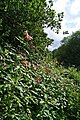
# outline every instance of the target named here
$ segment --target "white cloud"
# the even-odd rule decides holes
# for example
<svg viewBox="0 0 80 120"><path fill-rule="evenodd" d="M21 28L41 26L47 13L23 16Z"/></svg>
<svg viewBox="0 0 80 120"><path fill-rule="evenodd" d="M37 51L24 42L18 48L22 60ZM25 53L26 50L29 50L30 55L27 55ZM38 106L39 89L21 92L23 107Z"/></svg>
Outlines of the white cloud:
<svg viewBox="0 0 80 120"><path fill-rule="evenodd" d="M79 0L75 0L72 4L71 9L71 13L74 15L78 15L80 12L80 1Z"/></svg>
<svg viewBox="0 0 80 120"><path fill-rule="evenodd" d="M50 45L48 46L50 47L48 47L51 52L52 50L58 48L60 45L60 40L64 39L63 38L63 33L58 34L54 33L51 29L50 31L50 28L46 28L48 29L44 29L44 30L48 35L49 38L54 39L54 42Z"/></svg>
<svg viewBox="0 0 80 120"><path fill-rule="evenodd" d="M66 6L69 1L70 0L58 0L55 2L54 0L54 4L53 9L57 10L55 11L58 12L64 12L62 11L66 12L65 11Z"/></svg>
<svg viewBox="0 0 80 120"><path fill-rule="evenodd" d="M50 48L48 49L52 50L57 47L60 46L60 42L63 38L64 37L68 36L66 35L61 34L64 33L62 32L68 30L70 34L73 32L74 32L80 29L80 1L78 0L54 0L54 6L52 7L57 13L62 12L64 12L64 17L62 23L62 29L61 29L59 34L58 35L54 33L51 31L49 30L51 29L47 29L47 32L49 37L54 39L55 40L53 45L48 47Z"/></svg>

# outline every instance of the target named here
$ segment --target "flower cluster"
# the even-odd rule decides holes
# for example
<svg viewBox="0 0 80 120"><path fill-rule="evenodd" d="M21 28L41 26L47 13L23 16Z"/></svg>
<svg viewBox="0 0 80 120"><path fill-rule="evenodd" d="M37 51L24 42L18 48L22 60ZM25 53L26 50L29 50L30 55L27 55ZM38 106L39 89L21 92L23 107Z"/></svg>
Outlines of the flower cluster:
<svg viewBox="0 0 80 120"><path fill-rule="evenodd" d="M31 41L33 39L28 33L28 31L24 31L24 33L23 33L25 37L24 39L28 41Z"/></svg>

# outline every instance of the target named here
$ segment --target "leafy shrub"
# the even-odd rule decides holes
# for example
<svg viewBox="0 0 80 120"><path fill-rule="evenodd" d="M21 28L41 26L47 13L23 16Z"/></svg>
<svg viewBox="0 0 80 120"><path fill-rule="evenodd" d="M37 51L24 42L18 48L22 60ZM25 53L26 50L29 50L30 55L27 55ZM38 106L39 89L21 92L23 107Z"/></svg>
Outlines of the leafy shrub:
<svg viewBox="0 0 80 120"><path fill-rule="evenodd" d="M29 53L28 49L27 51L29 54L25 56L24 57L22 53L26 53L25 52L25 50L21 48L22 52L21 54L21 52L16 53L16 49L11 46L10 44L2 43L0 47L0 97L0 106L1 110L0 111L0 115L3 120L53 120L79 120L80 118L80 72L77 72L77 70L73 68L70 68L66 69L56 61L53 62L48 60L49 59L45 57L41 58L38 52L33 54ZM28 62L31 64L27 64L27 62L25 62L28 57ZM25 44L24 47L25 49Z"/></svg>

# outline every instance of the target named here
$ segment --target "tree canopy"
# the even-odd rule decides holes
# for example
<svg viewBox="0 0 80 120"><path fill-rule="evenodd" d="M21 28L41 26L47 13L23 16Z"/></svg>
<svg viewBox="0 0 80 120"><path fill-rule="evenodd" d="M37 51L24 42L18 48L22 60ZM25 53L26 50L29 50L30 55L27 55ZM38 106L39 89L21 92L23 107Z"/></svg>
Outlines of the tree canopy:
<svg viewBox="0 0 80 120"><path fill-rule="evenodd" d="M53 4L52 0L49 0L49 4L46 3L46 0L5 0L1 0L0 3L0 34L1 38L5 40L7 43L7 41L12 42L16 44L14 41L15 41L15 36L17 36L22 35L23 31L28 30L28 32L32 35L34 44L40 48L43 49L48 45L54 40L52 40L48 38L46 33L44 33L44 29L45 27L49 27L53 30L58 33L58 32L61 27L61 23L63 16L63 12L61 13L56 14L56 11L51 9L51 6L53 6Z"/></svg>
<svg viewBox="0 0 80 120"><path fill-rule="evenodd" d="M74 32L70 35L67 37L66 37L61 41L62 45L55 51L54 56L55 57L60 61L62 62L62 61L67 65L75 65L76 67L80 66L80 30L79 30L75 32Z"/></svg>

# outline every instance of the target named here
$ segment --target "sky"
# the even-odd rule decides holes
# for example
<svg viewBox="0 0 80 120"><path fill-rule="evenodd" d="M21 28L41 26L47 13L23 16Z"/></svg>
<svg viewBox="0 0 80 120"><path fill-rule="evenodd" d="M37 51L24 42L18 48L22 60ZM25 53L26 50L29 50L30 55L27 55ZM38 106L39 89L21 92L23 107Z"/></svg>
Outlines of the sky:
<svg viewBox="0 0 80 120"><path fill-rule="evenodd" d="M64 12L64 16L63 20L61 24L61 29L59 33L60 34L57 34L50 30L50 28L45 29L45 32L48 33L48 37L54 39L54 42L48 47L50 51L51 51L59 47L60 46L60 42L63 38L68 36L72 34L72 32L74 32L80 29L80 0L54 0L53 2L54 4L52 8L58 13L63 12ZM63 35L63 31L68 31L69 33L70 34Z"/></svg>

